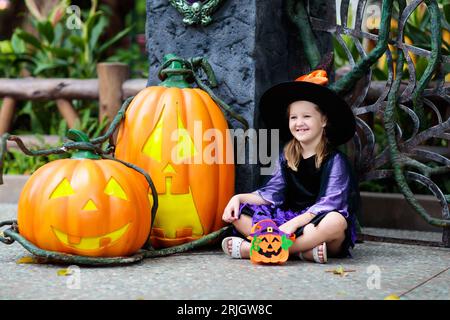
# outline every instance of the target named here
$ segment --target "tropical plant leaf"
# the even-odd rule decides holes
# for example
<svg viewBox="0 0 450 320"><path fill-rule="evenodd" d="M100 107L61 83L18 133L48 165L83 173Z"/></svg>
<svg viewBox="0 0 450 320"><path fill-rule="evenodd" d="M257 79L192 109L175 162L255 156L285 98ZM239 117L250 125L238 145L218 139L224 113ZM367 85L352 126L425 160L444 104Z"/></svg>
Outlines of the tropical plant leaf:
<svg viewBox="0 0 450 320"><path fill-rule="evenodd" d="M127 35L132 29L131 27L128 27L117 34L112 38L106 42L97 50L98 54L101 54L115 43L119 41Z"/></svg>
<svg viewBox="0 0 450 320"><path fill-rule="evenodd" d="M51 23L53 25L58 25L58 23L61 19L66 11L67 8L70 4L70 0L61 0L59 4L55 6L48 17L48 19Z"/></svg>
<svg viewBox="0 0 450 320"><path fill-rule="evenodd" d="M7 40L3 40L5 41L0 41L0 52L2 55L6 54L10 54L14 53L13 47L12 46L11 41Z"/></svg>
<svg viewBox="0 0 450 320"><path fill-rule="evenodd" d="M422 19L418 19L418 25L419 29L424 30L429 29L429 27L431 17L427 10L423 15Z"/></svg>
<svg viewBox="0 0 450 320"><path fill-rule="evenodd" d="M44 72L62 67L65 67L69 65L69 62L60 60L52 63L39 63L34 71L34 72L35 75L39 75Z"/></svg>
<svg viewBox="0 0 450 320"><path fill-rule="evenodd" d="M64 45L63 44L65 34L64 32L65 30L62 24L56 24L58 25L54 26L54 39L52 43L52 46L56 47L56 46L60 47Z"/></svg>
<svg viewBox="0 0 450 320"><path fill-rule="evenodd" d="M44 131L43 127L33 109L33 102L29 101L27 101L24 106L24 107L19 110L18 115L18 116L23 115L27 115L30 119L32 129L37 133L43 133Z"/></svg>
<svg viewBox="0 0 450 320"><path fill-rule="evenodd" d="M43 20L44 18L40 11L39 10L34 0L25 0L25 3L28 9L33 16L39 21Z"/></svg>
<svg viewBox="0 0 450 320"><path fill-rule="evenodd" d="M15 33L12 36L11 41L11 45L13 49L14 52L18 54L22 54L26 52L26 46L24 41Z"/></svg>
<svg viewBox="0 0 450 320"><path fill-rule="evenodd" d="M68 129L68 125L66 121L60 121L58 126L58 130L57 134L61 139L60 143L61 142L63 141L62 137L65 137L66 134ZM76 119L75 122L79 121L80 120Z"/></svg>
<svg viewBox="0 0 450 320"><path fill-rule="evenodd" d="M72 51L69 49L58 47L53 47L49 46L45 48L50 52L54 54L59 58L61 59L65 59L69 58L73 56L73 51ZM60 66L65 64L59 63L59 67Z"/></svg>
<svg viewBox="0 0 450 320"><path fill-rule="evenodd" d="M106 17L101 16L97 24L92 28L92 32L90 33L90 37L89 44L90 48L94 48L98 43L100 37L104 30L108 24Z"/></svg>
<svg viewBox="0 0 450 320"><path fill-rule="evenodd" d="M406 33L412 40L414 46L415 45L416 46L429 44L430 40L429 35L428 35L421 29L420 28L408 23L405 27Z"/></svg>
<svg viewBox="0 0 450 320"><path fill-rule="evenodd" d="M86 42L88 42L91 36L92 31L94 27L98 25L98 22L103 13L100 11L98 11L93 14L90 14L87 19L85 23L85 28L83 31L83 38L84 38Z"/></svg>
<svg viewBox="0 0 450 320"><path fill-rule="evenodd" d="M82 50L84 50L84 44L85 46L83 39L79 36L75 35L71 35L69 38L70 43L71 43L76 47Z"/></svg>
<svg viewBox="0 0 450 320"><path fill-rule="evenodd" d="M55 34L54 35L54 30L52 24L48 21L42 21L37 24L37 29L40 34L43 35L46 40L48 44L51 44L53 42Z"/></svg>
<svg viewBox="0 0 450 320"><path fill-rule="evenodd" d="M29 33L23 30L19 29L17 29L16 32L17 36L28 44L33 46L38 49L42 50L42 47L40 42L36 37Z"/></svg>

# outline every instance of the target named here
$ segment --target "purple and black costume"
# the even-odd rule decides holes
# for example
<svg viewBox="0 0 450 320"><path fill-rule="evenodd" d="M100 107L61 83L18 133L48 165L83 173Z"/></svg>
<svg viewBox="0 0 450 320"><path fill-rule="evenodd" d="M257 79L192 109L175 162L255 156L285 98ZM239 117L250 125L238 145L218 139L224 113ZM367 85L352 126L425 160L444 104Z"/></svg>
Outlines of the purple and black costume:
<svg viewBox="0 0 450 320"><path fill-rule="evenodd" d="M336 211L342 214L348 223L345 239L339 257L351 256L349 248L354 246L356 239L355 217L360 208L360 199L358 185L354 177L353 171L347 157L341 151L332 151L324 160L319 169L315 167L315 156L300 160L298 172L296 172L289 168L283 154L279 160L275 172L265 186L255 191L264 199L272 204L268 205L259 205L241 204L240 213L251 216L253 224L264 219L271 219L279 226L301 214L308 212L316 214L310 223L317 225L329 212ZM297 237L302 236L304 227L300 227L295 233Z"/></svg>

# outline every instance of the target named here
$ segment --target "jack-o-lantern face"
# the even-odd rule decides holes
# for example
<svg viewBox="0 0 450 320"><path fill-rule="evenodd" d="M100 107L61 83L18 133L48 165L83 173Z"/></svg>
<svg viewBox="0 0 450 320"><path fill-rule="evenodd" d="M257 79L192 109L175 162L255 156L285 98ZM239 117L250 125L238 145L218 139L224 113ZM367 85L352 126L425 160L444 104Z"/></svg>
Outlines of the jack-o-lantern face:
<svg viewBox="0 0 450 320"><path fill-rule="evenodd" d="M127 110L126 115L118 134L115 156L119 159L132 163L146 170L152 178L158 193L158 209L153 228L151 240L154 247L167 247L195 240L222 227L223 223L221 219L223 210L234 192L234 164L205 162L205 156L222 155L221 159L226 159L227 148L224 141L217 143L210 154L206 151L211 145L211 141L203 141L203 135L206 130L213 129L225 140L228 126L222 112L206 92L198 89L155 86L144 89L133 100Z"/></svg>
<svg viewBox="0 0 450 320"><path fill-rule="evenodd" d="M133 253L142 247L149 235L151 218L148 196L148 184L142 175L118 162L110 160L66 159L49 163L39 169L32 175L23 188L19 202L18 213L19 232L28 240L42 249L87 256L125 256Z"/></svg>
<svg viewBox="0 0 450 320"><path fill-rule="evenodd" d="M281 246L281 237L278 235L263 235L265 236L260 236L259 249L258 253L268 258L273 258L271 257L277 256L281 254L282 247Z"/></svg>
<svg viewBox="0 0 450 320"><path fill-rule="evenodd" d="M278 228L272 220L266 219L255 224L252 229L249 239L251 240L250 259L253 263L284 263L289 258L289 252L288 248L292 245L295 236L289 237L281 231Z"/></svg>

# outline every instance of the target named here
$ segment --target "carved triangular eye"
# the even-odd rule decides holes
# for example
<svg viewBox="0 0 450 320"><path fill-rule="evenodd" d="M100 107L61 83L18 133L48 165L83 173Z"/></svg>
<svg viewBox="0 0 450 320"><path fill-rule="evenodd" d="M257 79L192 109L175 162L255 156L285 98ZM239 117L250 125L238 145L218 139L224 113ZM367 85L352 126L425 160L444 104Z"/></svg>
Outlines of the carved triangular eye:
<svg viewBox="0 0 450 320"><path fill-rule="evenodd" d="M162 158L162 145L163 131L163 127L162 114L155 128L146 142L143 148L142 152L148 156L159 162L161 162Z"/></svg>
<svg viewBox="0 0 450 320"><path fill-rule="evenodd" d="M183 123L179 114L178 113L178 118L177 122L178 124L178 128L177 132L178 134L177 153L178 161L181 162L186 159L188 159L196 155L197 151L187 129L184 127Z"/></svg>
<svg viewBox="0 0 450 320"><path fill-rule="evenodd" d="M54 199L58 198L65 197L75 194L75 193L69 182L65 177L58 185L55 189L50 196L50 199Z"/></svg>
<svg viewBox="0 0 450 320"><path fill-rule="evenodd" d="M188 159L196 155L197 151L195 147L192 139L184 125L179 114L177 114L177 126L178 128L176 132L177 136L177 143L175 151L175 155L176 157L175 162L181 162L186 159ZM159 162L163 161L162 160L162 153L163 145L162 147L163 135L163 115L161 115L154 129L144 145L142 152L146 155Z"/></svg>
<svg viewBox="0 0 450 320"><path fill-rule="evenodd" d="M112 177L109 181L104 191L107 195L116 197L124 200L128 200L128 199L125 192L118 182Z"/></svg>

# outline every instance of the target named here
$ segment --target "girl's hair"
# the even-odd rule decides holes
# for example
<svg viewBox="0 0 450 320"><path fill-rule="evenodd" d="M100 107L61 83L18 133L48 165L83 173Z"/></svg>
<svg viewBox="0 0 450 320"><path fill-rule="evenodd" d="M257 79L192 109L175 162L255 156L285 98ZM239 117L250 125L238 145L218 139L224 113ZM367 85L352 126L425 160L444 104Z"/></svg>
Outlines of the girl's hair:
<svg viewBox="0 0 450 320"><path fill-rule="evenodd" d="M284 148L284 155L287 161L287 165L294 171L297 171L300 161L302 157L302 148L300 142L293 137L286 145ZM329 152L329 144L325 132L324 132L320 141L316 148L316 156L315 163L316 169L320 167L323 161ZM323 115L320 109L316 105L316 109ZM289 115L290 105L287 110L287 114Z"/></svg>

